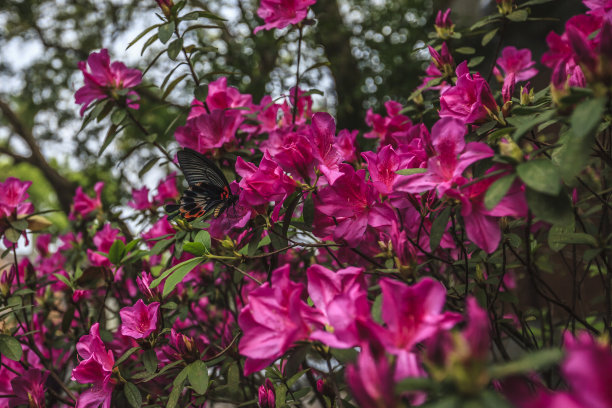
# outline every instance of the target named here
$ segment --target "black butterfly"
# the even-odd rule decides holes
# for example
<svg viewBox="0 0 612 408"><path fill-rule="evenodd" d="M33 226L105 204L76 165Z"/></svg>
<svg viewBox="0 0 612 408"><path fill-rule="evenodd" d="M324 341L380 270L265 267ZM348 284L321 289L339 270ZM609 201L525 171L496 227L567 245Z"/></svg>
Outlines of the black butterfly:
<svg viewBox="0 0 612 408"><path fill-rule="evenodd" d="M235 205L238 197L232 194L229 184L223 173L211 160L194 150L186 148L177 153L178 161L189 186L184 192L179 204L172 204L165 207L166 211L170 213L178 211L186 220L191 221L203 216L212 210L213 215L217 217L230 207Z"/></svg>

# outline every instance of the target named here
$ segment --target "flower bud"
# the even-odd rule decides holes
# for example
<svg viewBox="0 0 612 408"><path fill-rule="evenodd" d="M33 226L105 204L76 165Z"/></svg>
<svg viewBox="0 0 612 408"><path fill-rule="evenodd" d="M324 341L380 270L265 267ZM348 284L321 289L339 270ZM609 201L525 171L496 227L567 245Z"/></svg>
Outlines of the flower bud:
<svg viewBox="0 0 612 408"><path fill-rule="evenodd" d="M507 15L511 13L513 11L514 7L514 0L496 0L499 13L503 15Z"/></svg>
<svg viewBox="0 0 612 408"><path fill-rule="evenodd" d="M171 15L171 10L174 5L173 0L156 0L157 3L166 17L170 17Z"/></svg>
<svg viewBox="0 0 612 408"><path fill-rule="evenodd" d="M260 408L275 408L275 397L274 386L270 380L266 379L264 383L260 386L258 394L258 403Z"/></svg>
<svg viewBox="0 0 612 408"><path fill-rule="evenodd" d="M532 104L534 100L534 93L533 88L530 87L530 83L528 82L525 86L521 86L520 95L520 104L523 106Z"/></svg>
<svg viewBox="0 0 612 408"><path fill-rule="evenodd" d="M451 37L454 33L454 26L455 26L450 18L450 14L451 10L449 7L443 14L441 10L438 11L435 21L435 29L440 39L447 39Z"/></svg>
<svg viewBox="0 0 612 408"><path fill-rule="evenodd" d="M500 154L503 156L509 157L513 159L518 162L522 162L524 154L519 146L511 139L504 138L499 141L498 146L499 146Z"/></svg>

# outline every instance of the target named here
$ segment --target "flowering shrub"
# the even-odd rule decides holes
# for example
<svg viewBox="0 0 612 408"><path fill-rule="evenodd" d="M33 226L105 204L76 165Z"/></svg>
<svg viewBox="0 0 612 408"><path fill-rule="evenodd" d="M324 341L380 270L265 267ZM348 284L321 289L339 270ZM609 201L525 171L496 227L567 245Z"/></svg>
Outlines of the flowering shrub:
<svg viewBox="0 0 612 408"><path fill-rule="evenodd" d="M311 96L319 91L300 88L302 36L316 27L315 0L261 0L257 14L264 22L252 31L277 30L277 36L297 29L297 83L278 99L268 94L257 103L223 76L205 84L192 59L197 50L185 37L186 31L211 28L193 20L222 24L221 18L207 11L159 0L161 22L137 37L167 45L163 54L190 72L165 85L159 106L138 105L147 80L141 71L111 60L105 48L78 64L85 84L74 94L86 127L93 120L111 120L100 154L128 128L159 152L143 173L159 162L157 186L135 185L130 202L104 202L102 180L89 192L77 186L69 216L70 228L60 234L39 233L51 224L29 201L30 182L9 178L0 183L0 232L5 246L0 279L0 406L152 407L213 406L218 403L267 408L316 404L325 407L399 407L425 404L429 406L612 407L612 355L606 335L612 334L612 260L610 214L612 17L608 2L584 1L585 13L569 19L562 34L550 32L541 64L533 60L531 50L503 44L504 33L530 21L531 6L548 0L497 0L497 12L466 28L453 25L450 9L438 12L427 48L432 58L423 82L405 102L385 101L385 114L369 110L363 120L370 129L359 137L352 129L337 129L334 116L317 108ZM183 80L192 82L194 94L185 122L175 127L174 140L166 145L149 132L145 109L164 109L164 98ZM499 35L499 51L487 69L477 51L461 44L468 35L482 35L483 46ZM19 259L17 248L35 244L36 257ZM540 70L549 73L549 86L529 84ZM180 160L183 149L202 161L195 164ZM559 283L566 281L572 295L559 294ZM583 282L599 282L587 293Z"/></svg>

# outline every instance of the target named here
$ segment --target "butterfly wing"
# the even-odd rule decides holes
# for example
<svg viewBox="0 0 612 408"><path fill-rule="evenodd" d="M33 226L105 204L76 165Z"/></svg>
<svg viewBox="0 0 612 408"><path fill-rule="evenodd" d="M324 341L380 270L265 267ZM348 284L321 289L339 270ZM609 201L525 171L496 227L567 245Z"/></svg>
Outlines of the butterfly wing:
<svg viewBox="0 0 612 408"><path fill-rule="evenodd" d="M167 209L177 211L187 220L190 221L203 216L207 213L212 210L215 217L221 215L230 205L236 201L236 197L232 195L228 182L220 169L210 160L198 152L187 148L177 153L179 164L190 187L184 192L179 205L167 206Z"/></svg>
<svg viewBox="0 0 612 408"><path fill-rule="evenodd" d="M229 189L229 184L226 178L220 169L212 161L196 151L188 148L186 148L177 153L178 161L188 183L191 186L201 183L215 186L221 189L227 186Z"/></svg>

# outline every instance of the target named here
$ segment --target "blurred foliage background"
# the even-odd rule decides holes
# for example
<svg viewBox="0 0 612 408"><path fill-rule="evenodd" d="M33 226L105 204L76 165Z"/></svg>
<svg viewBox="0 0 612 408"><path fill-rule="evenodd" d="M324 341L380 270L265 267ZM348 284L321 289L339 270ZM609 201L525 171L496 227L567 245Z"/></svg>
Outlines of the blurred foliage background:
<svg viewBox="0 0 612 408"><path fill-rule="evenodd" d="M154 59L163 47L158 41L141 54L142 40L126 51L127 44L143 29L158 22L159 9L154 0L3 0L0 4L0 144L0 179L12 176L35 181L29 191L38 210L59 209L52 217L56 228L62 229L76 186L81 184L91 196L93 184L101 179L107 182L103 199L106 204L126 203L132 187L154 186L162 172L152 172L143 180L137 174L150 157L160 153L142 144L144 135L130 127L99 157L98 152L109 126L107 120L89 124L84 130L72 95L83 83L76 64L101 47L109 48L112 59L143 70L153 62L140 89L141 107L136 114L161 144L173 149L173 130L184 123L194 91L193 82L185 79L167 100L162 100L159 88L165 76L180 60L169 66ZM496 13L495 0L319 0L313 8L316 28L307 27L304 32L302 72L312 66L300 84L302 88L322 90L324 96L315 98L315 109L331 111L337 119L339 128L365 130L365 112L370 108L380 112L385 100L393 99L406 103L409 95L420 83L429 58L426 47L437 10L452 7L452 20L465 35L459 41L467 46L481 37L482 32L467 33L465 29L485 14ZM276 98L286 93L295 83L295 64L298 34L296 30L263 31L254 36L252 29L263 23L256 15L258 0L189 0L187 7L207 9L227 19L219 28L190 30L185 39L201 50L193 61L203 84L225 75L228 83L253 96L255 104L267 93ZM536 62L546 49L545 36L551 29L560 32L568 17L585 9L577 0L556 0L554 9L550 5L534 6L531 17L546 16L539 24L514 25L500 44L495 40L487 45L488 57L474 69L487 73L500 46L511 45L533 49ZM537 89L547 85L551 73L539 64L540 74L534 82ZM184 64L175 72L188 71ZM466 57L456 54L457 63Z"/></svg>

